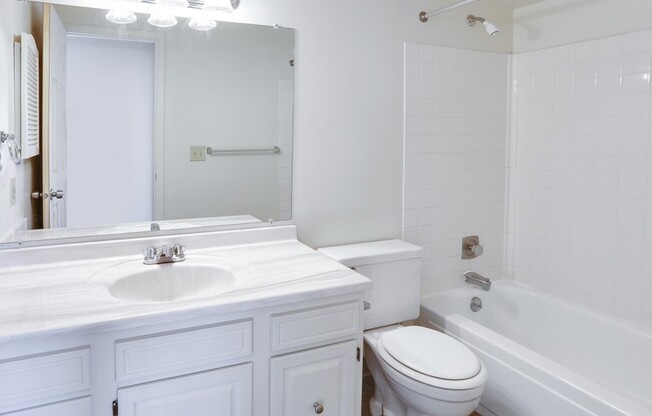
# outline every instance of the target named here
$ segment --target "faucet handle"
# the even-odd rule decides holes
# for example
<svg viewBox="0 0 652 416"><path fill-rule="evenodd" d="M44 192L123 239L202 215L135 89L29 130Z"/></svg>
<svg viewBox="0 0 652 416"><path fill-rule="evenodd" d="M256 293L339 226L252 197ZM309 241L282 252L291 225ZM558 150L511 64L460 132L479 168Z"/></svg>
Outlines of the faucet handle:
<svg viewBox="0 0 652 416"><path fill-rule="evenodd" d="M175 244L172 249L172 256L175 261L181 261L185 260L184 246L180 244Z"/></svg>
<svg viewBox="0 0 652 416"><path fill-rule="evenodd" d="M158 249L154 246L149 246L144 251L144 256L146 261L149 260L154 260L159 257Z"/></svg>

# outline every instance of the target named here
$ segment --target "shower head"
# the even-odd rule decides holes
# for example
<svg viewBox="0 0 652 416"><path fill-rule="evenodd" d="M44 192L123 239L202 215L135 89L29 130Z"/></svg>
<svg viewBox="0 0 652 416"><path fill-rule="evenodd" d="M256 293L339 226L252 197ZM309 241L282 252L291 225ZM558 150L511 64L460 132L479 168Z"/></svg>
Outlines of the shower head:
<svg viewBox="0 0 652 416"><path fill-rule="evenodd" d="M487 33L491 36L497 35L499 32L499 31L498 27L491 23L485 20L483 23L486 29Z"/></svg>
<svg viewBox="0 0 652 416"><path fill-rule="evenodd" d="M467 21L469 26L474 26L476 22L482 22L485 27L487 34L491 36L497 35L499 32L499 28L495 25L481 17L478 17L473 15L469 15L468 17L467 15Z"/></svg>

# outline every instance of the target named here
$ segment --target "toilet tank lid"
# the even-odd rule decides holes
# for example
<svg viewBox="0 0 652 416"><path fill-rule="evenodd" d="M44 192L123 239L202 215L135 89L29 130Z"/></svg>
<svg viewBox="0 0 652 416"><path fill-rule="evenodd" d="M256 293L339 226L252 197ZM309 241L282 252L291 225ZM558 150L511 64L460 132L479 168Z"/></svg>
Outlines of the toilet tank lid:
<svg viewBox="0 0 652 416"><path fill-rule="evenodd" d="M402 260L413 259L422 257L423 250L421 247L396 239L363 243L326 247L318 249L317 251L349 267L361 266L369 264L379 263Z"/></svg>

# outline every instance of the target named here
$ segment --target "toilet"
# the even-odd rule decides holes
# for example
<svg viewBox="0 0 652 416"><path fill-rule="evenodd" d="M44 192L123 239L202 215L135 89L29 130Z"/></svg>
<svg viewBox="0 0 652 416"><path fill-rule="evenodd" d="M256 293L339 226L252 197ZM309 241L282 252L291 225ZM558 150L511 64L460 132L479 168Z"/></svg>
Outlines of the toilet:
<svg viewBox="0 0 652 416"><path fill-rule="evenodd" d="M366 362L375 383L375 391L370 403L372 416L466 416L472 413L478 405L487 377L486 369L476 355L462 343L447 335L428 328L416 326L404 326L400 323L416 319L419 314L422 248L399 240L388 240L374 242L322 248L319 252L355 270L370 279L374 285L365 293L364 332Z"/></svg>

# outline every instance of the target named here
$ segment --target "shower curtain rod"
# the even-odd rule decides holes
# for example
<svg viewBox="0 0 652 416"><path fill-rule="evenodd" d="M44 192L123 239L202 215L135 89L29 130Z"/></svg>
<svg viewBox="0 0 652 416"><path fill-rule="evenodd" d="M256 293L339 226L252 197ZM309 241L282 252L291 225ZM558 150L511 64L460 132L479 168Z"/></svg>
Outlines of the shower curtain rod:
<svg viewBox="0 0 652 416"><path fill-rule="evenodd" d="M437 15L457 8L476 1L478 0L465 0L455 4L429 12L421 11L419 15L419 20L424 23L428 21L428 18Z"/></svg>

